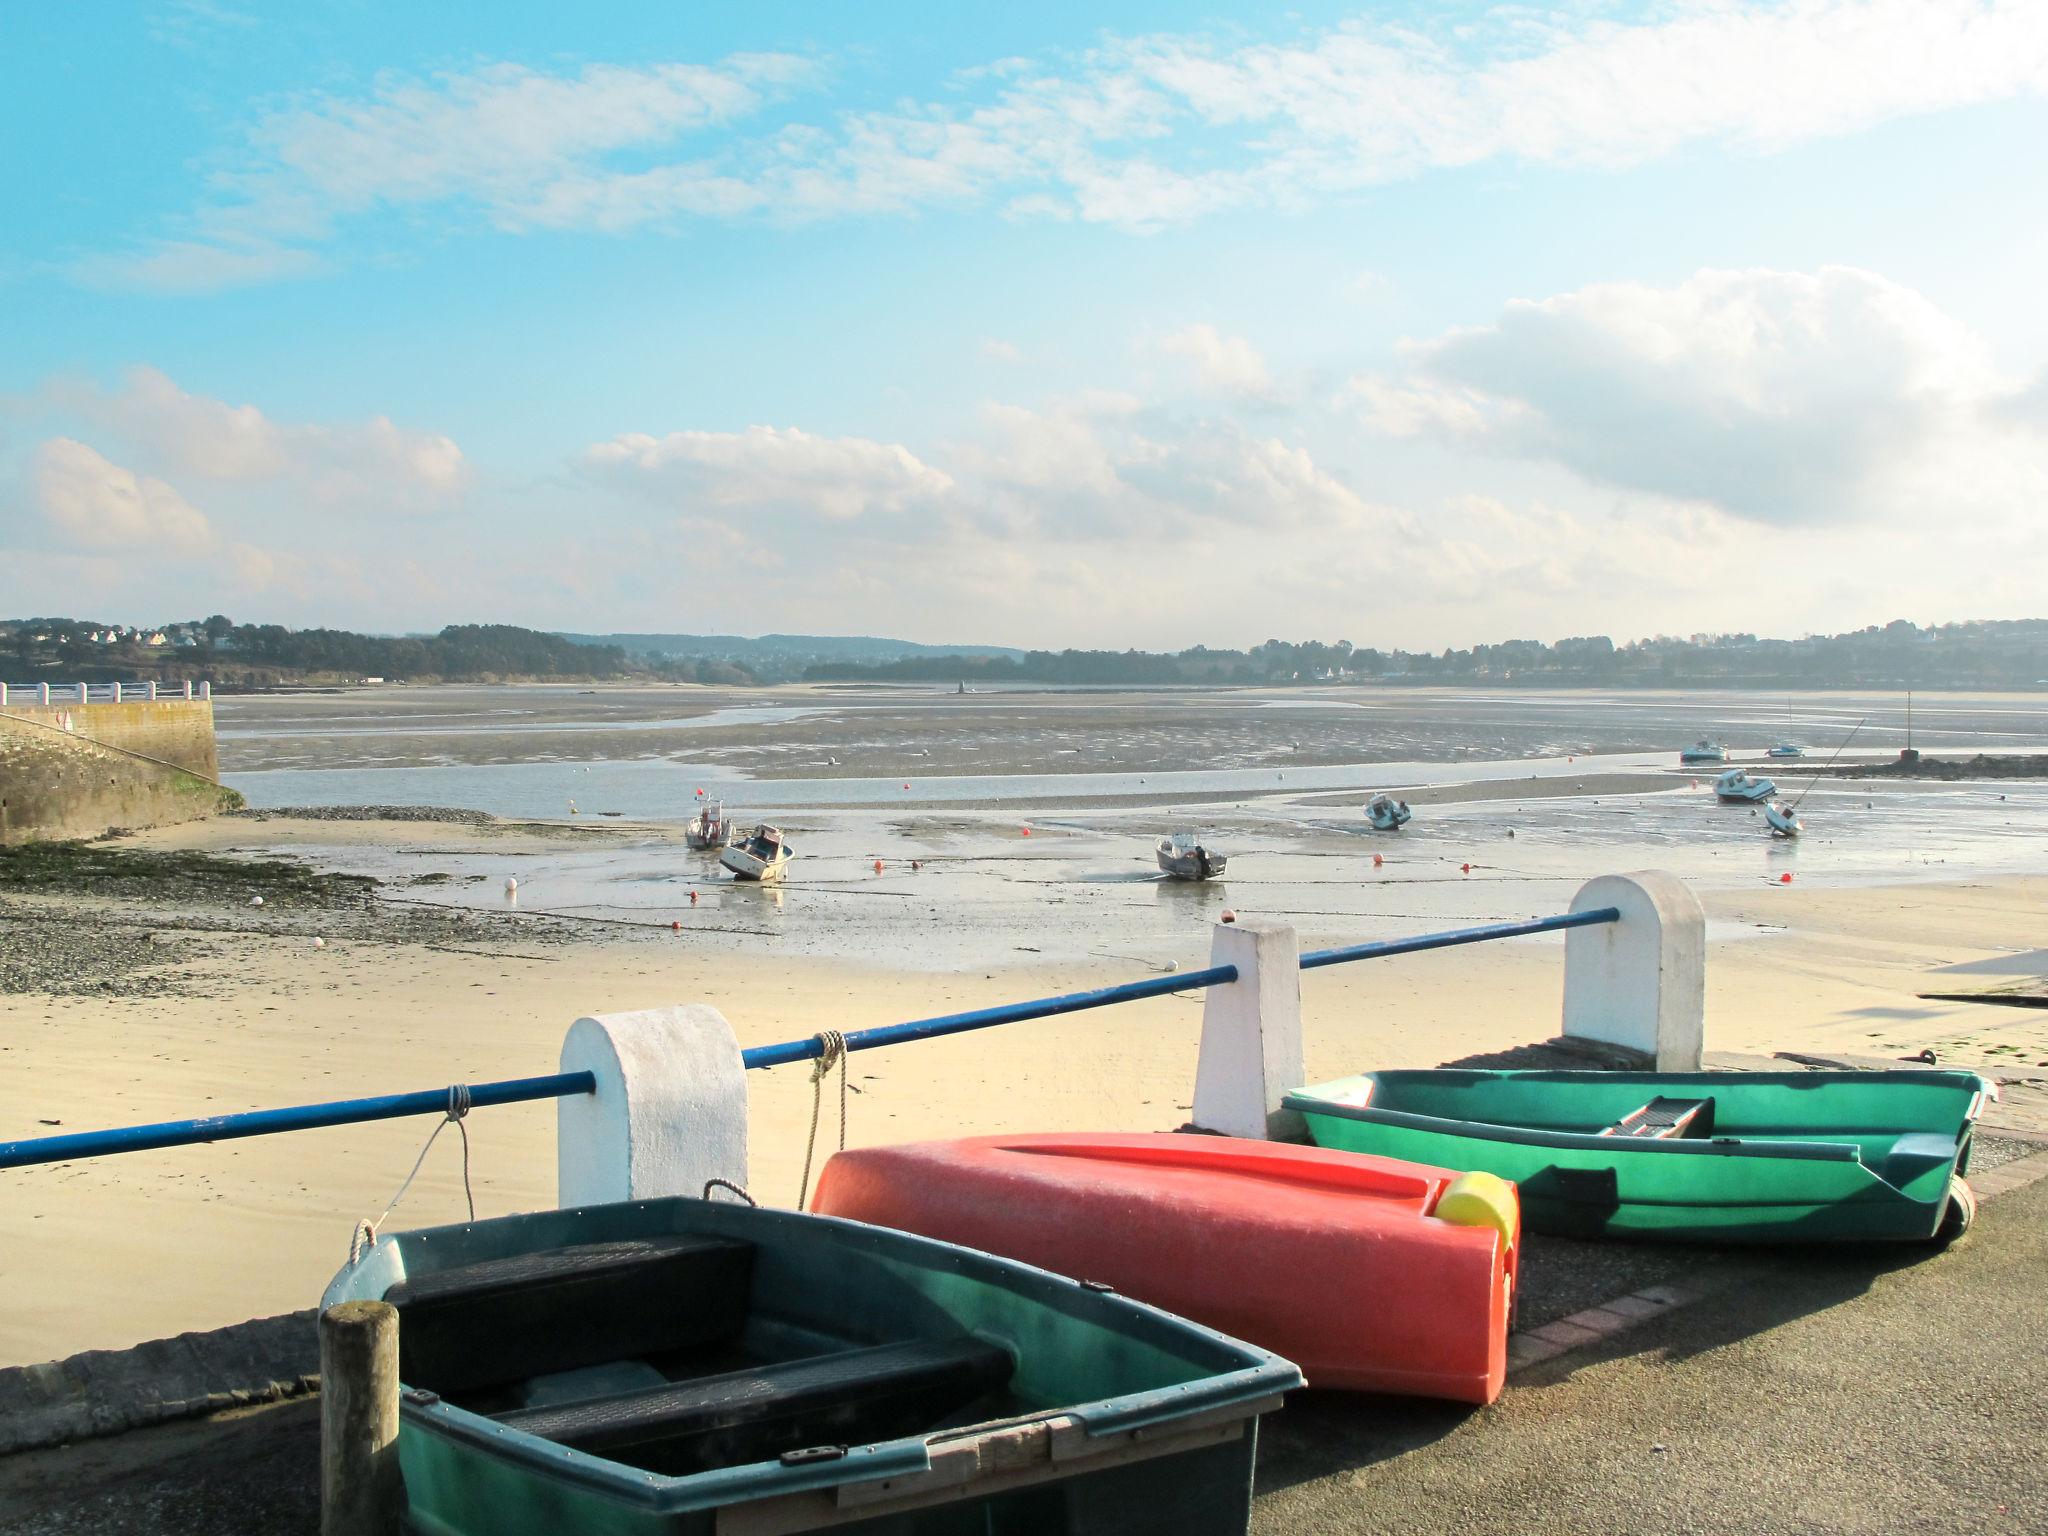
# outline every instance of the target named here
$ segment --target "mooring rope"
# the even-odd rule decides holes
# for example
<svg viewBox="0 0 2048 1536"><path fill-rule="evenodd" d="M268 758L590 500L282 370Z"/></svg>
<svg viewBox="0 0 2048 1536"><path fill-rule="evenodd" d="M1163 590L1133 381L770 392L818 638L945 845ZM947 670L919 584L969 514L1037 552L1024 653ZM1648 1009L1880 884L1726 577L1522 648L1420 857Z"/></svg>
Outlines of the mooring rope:
<svg viewBox="0 0 2048 1536"><path fill-rule="evenodd" d="M701 1198L709 1202L714 1189L723 1189L729 1191L751 1207L758 1207L759 1203L743 1186L733 1181L718 1177L712 1177L705 1182Z"/></svg>
<svg viewBox="0 0 2048 1536"><path fill-rule="evenodd" d="M465 1121L471 1107L471 1092L467 1084L449 1085L445 1116L429 1133L411 1170L380 1216L374 1221L359 1218L351 1238L349 1260L351 1267L358 1263L363 1253L377 1242L380 1229L404 1197L420 1170L437 1137L448 1124L454 1123L462 1141L462 1169L463 1187L469 1220L476 1219L470 1167L470 1150Z"/></svg>
<svg viewBox="0 0 2048 1536"><path fill-rule="evenodd" d="M811 1079L814 1092L813 1106L798 1204L799 1211L806 1207L822 1105L823 1083L836 1064L840 1075L839 1118L839 1149L843 1151L846 1143L847 1117L847 1052L843 1035L835 1030L825 1030L815 1036L821 1051L814 1064Z"/></svg>

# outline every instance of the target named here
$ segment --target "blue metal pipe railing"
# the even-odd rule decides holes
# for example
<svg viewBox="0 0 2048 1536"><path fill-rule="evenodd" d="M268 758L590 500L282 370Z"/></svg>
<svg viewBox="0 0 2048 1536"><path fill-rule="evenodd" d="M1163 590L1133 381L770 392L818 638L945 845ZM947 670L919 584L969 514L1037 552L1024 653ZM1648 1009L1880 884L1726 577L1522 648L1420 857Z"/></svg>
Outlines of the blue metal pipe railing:
<svg viewBox="0 0 2048 1536"><path fill-rule="evenodd" d="M0 1169L447 1111L451 1092L446 1088L0 1143ZM1236 965L1228 964L1106 987L850 1032L842 1038L847 1052L859 1051L1235 982L1240 976ZM1299 956L1301 969L1620 921L1619 909L1608 907L1583 912L1308 952ZM472 1107L555 1098L595 1091L594 1077L587 1071L473 1085L467 1090ZM752 1070L819 1058L824 1045L815 1037L745 1049L743 1065Z"/></svg>
<svg viewBox="0 0 2048 1536"><path fill-rule="evenodd" d="M843 1036L845 1049L849 1052L1084 1010L1237 981L1238 967L1228 964L1195 971L1057 996L851 1032ZM744 1065L751 1070L818 1058L823 1049L819 1039L813 1038L751 1048L743 1052Z"/></svg>
<svg viewBox="0 0 2048 1536"><path fill-rule="evenodd" d="M330 1102L0 1143L0 1168L22 1166L417 1115L447 1112L450 1105L450 1089L440 1089ZM595 1078L587 1070L469 1086L469 1103L474 1107L561 1097L595 1091Z"/></svg>
<svg viewBox="0 0 2048 1536"><path fill-rule="evenodd" d="M1303 953L1300 958L1301 969L1306 970L1364 959L1370 959L1554 931L1618 922L1621 916L1619 908L1608 907L1514 923L1495 924L1399 939L1373 942Z"/></svg>

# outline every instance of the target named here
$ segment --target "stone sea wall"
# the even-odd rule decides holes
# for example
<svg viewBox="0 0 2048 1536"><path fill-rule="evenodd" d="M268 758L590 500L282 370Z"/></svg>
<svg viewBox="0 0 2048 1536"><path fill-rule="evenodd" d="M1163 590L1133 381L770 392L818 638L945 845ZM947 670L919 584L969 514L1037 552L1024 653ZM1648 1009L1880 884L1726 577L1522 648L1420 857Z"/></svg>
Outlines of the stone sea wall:
<svg viewBox="0 0 2048 1536"><path fill-rule="evenodd" d="M143 828L197 819L240 804L239 794L220 788L211 699L172 698L36 705L9 702L0 714L0 843L96 836L112 828Z"/></svg>

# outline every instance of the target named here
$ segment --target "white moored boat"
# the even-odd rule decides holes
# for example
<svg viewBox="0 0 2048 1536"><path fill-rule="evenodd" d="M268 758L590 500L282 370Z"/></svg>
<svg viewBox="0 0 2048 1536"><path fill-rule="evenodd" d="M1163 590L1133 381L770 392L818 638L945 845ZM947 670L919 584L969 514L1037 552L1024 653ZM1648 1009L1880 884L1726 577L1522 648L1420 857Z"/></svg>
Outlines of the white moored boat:
<svg viewBox="0 0 2048 1536"><path fill-rule="evenodd" d="M1380 831L1399 831L1412 817L1412 812L1407 802L1396 800L1390 795L1380 793L1372 797L1365 809L1371 828Z"/></svg>
<svg viewBox="0 0 2048 1536"><path fill-rule="evenodd" d="M1802 829L1795 807L1782 801L1772 801L1765 806L1764 815L1773 836L1788 839L1798 837Z"/></svg>
<svg viewBox="0 0 2048 1536"><path fill-rule="evenodd" d="M1693 745L1680 751L1679 760L1681 764L1725 763L1727 757L1726 747L1703 737Z"/></svg>
<svg viewBox="0 0 2048 1536"><path fill-rule="evenodd" d="M1749 803L1767 801L1778 792L1774 783L1770 778L1753 776L1743 769L1734 767L1721 775L1714 782L1714 792L1722 801Z"/></svg>
<svg viewBox="0 0 2048 1536"><path fill-rule="evenodd" d="M697 818L686 825L685 836L687 847L696 850L721 849L731 843L737 830L731 819L724 814L721 802L708 801L701 809Z"/></svg>
<svg viewBox="0 0 2048 1536"><path fill-rule="evenodd" d="M745 840L725 847L720 854L720 863L740 880L771 881L781 880L794 851L777 828L761 823Z"/></svg>
<svg viewBox="0 0 2048 1536"><path fill-rule="evenodd" d="M1196 881L1223 878L1227 864L1227 856L1205 846L1196 834L1189 832L1177 832L1168 837L1161 838L1156 849L1157 862L1162 872L1174 879Z"/></svg>

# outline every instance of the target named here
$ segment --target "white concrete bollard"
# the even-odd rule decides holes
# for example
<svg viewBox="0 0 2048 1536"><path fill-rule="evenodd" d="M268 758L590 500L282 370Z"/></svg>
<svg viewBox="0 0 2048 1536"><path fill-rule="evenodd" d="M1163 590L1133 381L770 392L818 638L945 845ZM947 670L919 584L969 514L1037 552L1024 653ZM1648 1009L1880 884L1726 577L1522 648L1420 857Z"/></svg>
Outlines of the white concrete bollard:
<svg viewBox="0 0 2048 1536"><path fill-rule="evenodd" d="M1563 1020L1563 1035L1627 1047L1652 1057L1658 1071L1698 1071L1703 1067L1705 918L1698 900L1679 877L1658 870L1599 877L1581 886L1570 906L1573 913L1612 906L1621 911L1620 921L1567 931Z"/></svg>
<svg viewBox="0 0 2048 1536"><path fill-rule="evenodd" d="M747 1174L747 1097L742 1056L729 1024L715 1008L696 1004L580 1018L569 1029L561 1053L561 1071L591 1071L597 1091L558 1099L558 1198L562 1207L676 1195L701 1196L708 1179L721 1178L745 1185Z"/></svg>
<svg viewBox="0 0 2048 1536"><path fill-rule="evenodd" d="M1292 925L1271 920L1241 918L1230 924L1215 925L1209 965L1235 964L1239 980L1207 989L1192 1118L1196 1128L1244 1137L1274 1140L1299 1136L1306 1130L1299 1115L1281 1108L1282 1096L1304 1084L1298 943Z"/></svg>

